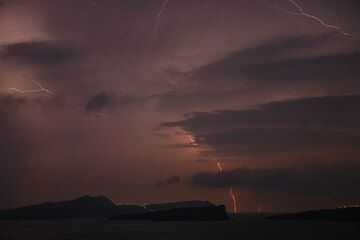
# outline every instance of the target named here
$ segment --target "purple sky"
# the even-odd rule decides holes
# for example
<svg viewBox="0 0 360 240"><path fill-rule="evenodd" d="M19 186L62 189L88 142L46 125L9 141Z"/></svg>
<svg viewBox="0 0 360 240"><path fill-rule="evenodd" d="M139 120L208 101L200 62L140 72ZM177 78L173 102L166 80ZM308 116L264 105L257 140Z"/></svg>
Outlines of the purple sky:
<svg viewBox="0 0 360 240"><path fill-rule="evenodd" d="M233 185L240 212L256 211L261 204L263 211L289 211L313 208L322 208L354 203L360 196L360 27L360 3L356 0L241 0L167 0L1 0L0 8L0 209L41 202L68 199L84 195L104 195L116 202L135 202L144 203L199 199L225 205L230 212L233 205L227 191ZM224 169L218 172L218 161Z"/></svg>

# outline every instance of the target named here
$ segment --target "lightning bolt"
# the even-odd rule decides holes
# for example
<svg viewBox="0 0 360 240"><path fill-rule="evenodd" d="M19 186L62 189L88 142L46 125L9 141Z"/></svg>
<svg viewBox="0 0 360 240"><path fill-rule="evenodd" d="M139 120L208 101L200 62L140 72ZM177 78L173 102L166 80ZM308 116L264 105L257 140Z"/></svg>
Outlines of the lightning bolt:
<svg viewBox="0 0 360 240"><path fill-rule="evenodd" d="M194 139L190 134L187 134L187 136L189 140L190 145L194 147L189 149L182 155L181 159L183 159L189 154L191 150L195 148L196 151L196 148L198 145Z"/></svg>
<svg viewBox="0 0 360 240"><path fill-rule="evenodd" d="M285 9L279 7L275 5L268 3L264 3L268 6L271 7L283 12L294 15L301 16L303 15L300 13L289 11Z"/></svg>
<svg viewBox="0 0 360 240"><path fill-rule="evenodd" d="M236 197L234 193L233 188L231 185L229 188L229 194L231 199L233 203L233 212L236 213L237 213L237 202ZM217 163L217 164L219 171L220 172L224 171L223 170L220 162Z"/></svg>
<svg viewBox="0 0 360 240"><path fill-rule="evenodd" d="M21 66L25 71L28 78L25 78L18 76L15 75L15 77L29 81L33 83L33 84L37 86L37 88L33 89L27 89L23 90L18 88L12 87L11 86L10 90L23 94L38 93L44 93L48 96L52 96L54 97L58 95L54 92L46 88L33 78L32 74L31 74L25 66ZM70 105L75 108L80 112L89 113L84 110L84 109L80 107L76 104L69 100L62 97L60 97L61 100L67 104ZM98 116L110 116L110 114L106 114L98 112L90 112Z"/></svg>
<svg viewBox="0 0 360 240"><path fill-rule="evenodd" d="M219 163L218 161L217 165L219 169L220 172L224 171L222 169L222 167L220 161Z"/></svg>
<svg viewBox="0 0 360 240"><path fill-rule="evenodd" d="M191 135L188 135L188 137L190 141L191 145L195 146L196 148L197 144L196 141L194 139Z"/></svg>
<svg viewBox="0 0 360 240"><path fill-rule="evenodd" d="M348 36L351 34L342 30L339 26L335 25L328 24L318 17L305 12L302 7L293 0L289 0L298 10L298 12L294 12L278 7L278 6L266 3L267 6L271 7L284 12L290 14L298 16L303 16L314 20L321 24L323 27L332 29L337 31L341 33L346 36Z"/></svg>
<svg viewBox="0 0 360 240"><path fill-rule="evenodd" d="M162 15L164 10L165 10L167 3L171 0L165 0L162 4L162 5L159 12L158 12L156 20L154 26L153 34L154 38L156 37L157 33L161 18Z"/></svg>
<svg viewBox="0 0 360 240"><path fill-rule="evenodd" d="M12 87L9 89L20 93L26 94L24 93L37 93L42 92L47 94L50 95L56 96L57 95L53 92L43 87L39 82L35 80L31 74L27 69L28 68L23 67L30 80L27 81L30 81L38 87L35 89L31 89L23 90L13 87Z"/></svg>
<svg viewBox="0 0 360 240"><path fill-rule="evenodd" d="M235 195L233 191L233 187L231 185L229 188L229 194L233 202L233 209L234 213L237 213L237 203Z"/></svg>
<svg viewBox="0 0 360 240"><path fill-rule="evenodd" d="M260 213L262 209L261 205L259 205L257 212L258 213Z"/></svg>

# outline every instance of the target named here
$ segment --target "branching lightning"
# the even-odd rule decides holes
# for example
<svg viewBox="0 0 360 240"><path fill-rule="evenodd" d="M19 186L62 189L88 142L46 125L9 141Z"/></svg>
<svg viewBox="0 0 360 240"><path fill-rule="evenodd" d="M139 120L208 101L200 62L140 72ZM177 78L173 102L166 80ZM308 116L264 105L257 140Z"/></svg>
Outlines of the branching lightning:
<svg viewBox="0 0 360 240"><path fill-rule="evenodd" d="M341 33L346 36L348 36L351 34L342 30L339 26L326 23L321 19L318 17L305 12L302 7L293 0L289 0L298 10L298 12L294 12L284 9L272 4L265 4L268 5L268 6L284 12L290 14L298 16L302 16L310 18L319 23L323 26L323 27L332 29L337 31Z"/></svg>
<svg viewBox="0 0 360 240"><path fill-rule="evenodd" d="M159 12L158 12L156 20L154 25L153 36L156 37L156 36L160 22L164 9L165 10L167 3L171 0L165 0L162 4L162 5Z"/></svg>
<svg viewBox="0 0 360 240"><path fill-rule="evenodd" d="M28 81L30 81L38 87L35 89L29 89L23 90L13 87L10 88L10 90L16 91L20 93L40 93L42 92L47 94L50 95L56 96L57 95L53 92L43 87L39 82L35 80L29 71L24 67L25 70L27 75L28 75L29 79Z"/></svg>
<svg viewBox="0 0 360 240"><path fill-rule="evenodd" d="M37 81L36 81L32 75L25 66L22 66L25 71L28 78L21 77L15 75L15 77L28 81L34 84L37 88L31 89L21 89L13 87L10 88L10 90L23 94L30 94L43 93L47 95L45 96L51 96L53 97L58 96L55 92L51 91L45 87ZM59 98L59 99L69 105L70 105L75 108L79 111L88 113L82 108L77 105L71 101L62 97ZM91 112L94 114L98 116L109 116L109 114L106 114L98 112Z"/></svg>

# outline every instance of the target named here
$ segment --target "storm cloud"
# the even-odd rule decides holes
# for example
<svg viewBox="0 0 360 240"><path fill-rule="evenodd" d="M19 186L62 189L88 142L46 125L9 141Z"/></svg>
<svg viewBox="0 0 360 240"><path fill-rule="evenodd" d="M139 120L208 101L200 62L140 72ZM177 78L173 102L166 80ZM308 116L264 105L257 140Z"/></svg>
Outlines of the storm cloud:
<svg viewBox="0 0 360 240"><path fill-rule="evenodd" d="M0 0L0 167L0 192L5 194L0 200L0 208L73 198L83 195L105 195L118 202L158 202L188 200L200 197L218 204L230 205L216 190L205 190L201 193L193 186L177 183L196 172L217 170L216 161L221 161L224 170L246 169L263 171L267 168L293 172L293 162L300 169L308 163L338 163L340 167L344 159L355 165L359 154L359 61L360 48L358 43L359 27L358 1L346 0L347 9L342 1L317 0L302 3L307 10L314 13L331 24L336 24L328 12L334 10L341 26L351 36L345 36L335 29L327 28L310 19L286 14L268 6L263 1L227 0L217 1L197 0L169 1L164 8L161 17L157 18L164 1L122 0L81 1L71 0L56 1L40 0ZM252 209L250 198L239 194L242 210ZM287 199L279 196L279 204L292 208ZM269 203L268 209L283 210ZM156 183L175 187L157 187ZM40 86L54 93L48 95ZM189 140L189 135L195 139L196 144ZM289 177L280 171L281 178Z"/></svg>
<svg viewBox="0 0 360 240"><path fill-rule="evenodd" d="M284 192L292 194L320 196L338 196L342 194L350 195L357 198L360 194L360 166L345 164L327 165L310 165L299 168L292 168L288 167L264 169L254 169L242 168L230 171L214 173L200 172L193 176L191 180L191 184L209 188L222 188L230 186L242 187L257 192Z"/></svg>
<svg viewBox="0 0 360 240"><path fill-rule="evenodd" d="M357 110L360 103L360 96L356 95L349 95L347 96L330 96L314 98L309 98L280 102L274 102L239 111L221 110L213 112L198 112L187 115L189 117L180 121L163 123L162 127L180 127L189 132L195 134L197 143L201 146L211 146L217 153L233 155L249 153L250 154L276 153L292 151L305 151L306 149L326 151L330 151L341 148L347 148L351 151L357 149L360 144L360 125L359 127L360 116Z"/></svg>
<svg viewBox="0 0 360 240"><path fill-rule="evenodd" d="M21 42L13 43L1 46L2 50L1 57L5 60L15 60L20 62L24 64L49 65L58 64L63 62L77 57L83 53L76 46L76 44L72 41L65 41L35 41Z"/></svg>
<svg viewBox="0 0 360 240"><path fill-rule="evenodd" d="M99 112L105 109L110 109L116 107L120 109L125 108L131 106L142 106L146 103L146 99L145 97L126 95L118 95L113 93L103 92L99 92L90 98L85 107L85 110L91 112Z"/></svg>
<svg viewBox="0 0 360 240"><path fill-rule="evenodd" d="M225 106L233 106L236 101L238 107L245 107L247 102L269 102L268 98L275 100L284 100L288 98L297 98L303 96L312 97L322 95L326 93L335 95L344 94L360 94L356 87L360 72L358 66L360 62L359 51L353 51L344 53L332 48L334 41L345 48L349 45L356 45L356 41L343 39L334 33L327 33L312 36L302 35L294 35L274 38L268 41L264 41L252 46L239 49L185 73L177 91L168 92L161 97L160 108L169 109L173 107L181 107L186 109L190 106L201 109L205 105L210 103L218 108ZM263 95L262 99L256 98L258 94ZM275 91L278 95L272 95ZM331 48L331 54L328 53Z"/></svg>

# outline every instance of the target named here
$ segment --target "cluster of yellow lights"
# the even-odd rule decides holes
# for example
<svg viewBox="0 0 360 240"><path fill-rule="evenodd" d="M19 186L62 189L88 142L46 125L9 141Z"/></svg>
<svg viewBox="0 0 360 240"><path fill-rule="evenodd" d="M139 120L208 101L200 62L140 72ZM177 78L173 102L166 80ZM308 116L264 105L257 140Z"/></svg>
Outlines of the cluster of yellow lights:
<svg viewBox="0 0 360 240"><path fill-rule="evenodd" d="M353 204L351 205L342 205L337 208L343 209L346 208L360 208L360 205L358 204Z"/></svg>

